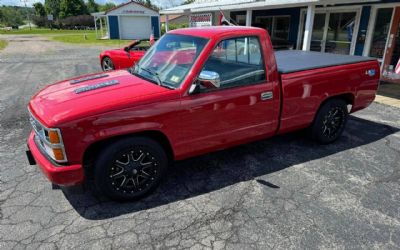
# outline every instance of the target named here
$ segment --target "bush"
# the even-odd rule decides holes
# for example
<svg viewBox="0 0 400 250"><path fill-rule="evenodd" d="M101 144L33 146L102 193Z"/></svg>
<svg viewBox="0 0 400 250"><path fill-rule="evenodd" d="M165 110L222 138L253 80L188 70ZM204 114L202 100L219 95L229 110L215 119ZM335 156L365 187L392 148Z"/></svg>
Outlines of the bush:
<svg viewBox="0 0 400 250"><path fill-rule="evenodd" d="M41 27L49 27L50 25L50 23L47 18L48 17L34 16L32 17L32 21L36 26Z"/></svg>
<svg viewBox="0 0 400 250"><path fill-rule="evenodd" d="M73 16L62 19L60 22L63 28L68 29L84 29L93 28L94 26L94 20L92 16L88 15L81 15L77 16Z"/></svg>
<svg viewBox="0 0 400 250"><path fill-rule="evenodd" d="M92 16L88 15L80 15L78 16L73 16L53 21L49 21L48 22L47 17L43 17L37 16L32 17L32 22L39 27L44 27L60 29L92 29L94 26L94 21Z"/></svg>

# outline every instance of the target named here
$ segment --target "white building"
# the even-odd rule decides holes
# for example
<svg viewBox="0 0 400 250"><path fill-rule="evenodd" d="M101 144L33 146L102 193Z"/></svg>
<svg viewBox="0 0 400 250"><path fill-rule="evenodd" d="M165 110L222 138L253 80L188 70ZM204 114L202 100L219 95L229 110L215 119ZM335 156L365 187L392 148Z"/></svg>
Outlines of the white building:
<svg viewBox="0 0 400 250"><path fill-rule="evenodd" d="M380 61L384 80L400 83L400 75L393 74L393 69L400 60L400 0L198 0L191 4L185 5L159 11L165 15L188 15L190 20L201 20L200 25L218 25L220 11L223 11L225 17L229 18L238 25L256 26L267 29L271 35L273 43L290 43L294 49L298 49L334 53L376 57ZM199 26L195 23L189 23L193 26ZM168 23L167 18L166 23L167 30ZM191 18L197 16L202 18ZM206 21L205 17L210 17Z"/></svg>
<svg viewBox="0 0 400 250"><path fill-rule="evenodd" d="M160 19L158 11L154 10L134 1L132 1L122 4L106 12L100 12L90 14L94 17L95 23L96 34L98 38L115 39L149 39L152 32L156 38L160 36Z"/></svg>

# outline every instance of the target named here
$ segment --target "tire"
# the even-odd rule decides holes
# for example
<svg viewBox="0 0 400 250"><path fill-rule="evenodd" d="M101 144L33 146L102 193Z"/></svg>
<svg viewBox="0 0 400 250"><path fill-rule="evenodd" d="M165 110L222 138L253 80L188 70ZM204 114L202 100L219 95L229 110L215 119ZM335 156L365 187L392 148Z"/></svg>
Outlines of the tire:
<svg viewBox="0 0 400 250"><path fill-rule="evenodd" d="M110 57L106 56L102 59L101 64L101 66L103 71L110 71L115 69L114 63L113 62Z"/></svg>
<svg viewBox="0 0 400 250"><path fill-rule="evenodd" d="M342 134L344 129L347 122L348 116L347 105L345 101L340 99L331 99L324 103L320 108L310 129L312 139L313 139L322 144L328 144L333 142L337 140Z"/></svg>
<svg viewBox="0 0 400 250"><path fill-rule="evenodd" d="M94 180L98 191L112 199L123 201L136 200L152 192L159 184L166 171L168 164L168 158L163 148L154 140L144 137L131 137L119 140L105 147L99 154L94 165Z"/></svg>

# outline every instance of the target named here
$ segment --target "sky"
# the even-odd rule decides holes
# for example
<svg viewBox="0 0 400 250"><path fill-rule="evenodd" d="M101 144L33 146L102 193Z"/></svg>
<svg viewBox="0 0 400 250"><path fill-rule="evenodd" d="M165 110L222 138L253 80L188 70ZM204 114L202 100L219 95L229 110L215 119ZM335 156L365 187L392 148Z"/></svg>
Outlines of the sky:
<svg viewBox="0 0 400 250"><path fill-rule="evenodd" d="M184 0L152 0L152 3L163 8L167 8L175 6L180 4ZM4 5L23 6L24 4L25 3L21 0L0 0L0 5ZM96 0L94 1L100 4L104 4L106 2L113 2L117 5L128 1L130 0ZM38 2L44 2L44 0L27 0L27 5L30 6L35 3Z"/></svg>

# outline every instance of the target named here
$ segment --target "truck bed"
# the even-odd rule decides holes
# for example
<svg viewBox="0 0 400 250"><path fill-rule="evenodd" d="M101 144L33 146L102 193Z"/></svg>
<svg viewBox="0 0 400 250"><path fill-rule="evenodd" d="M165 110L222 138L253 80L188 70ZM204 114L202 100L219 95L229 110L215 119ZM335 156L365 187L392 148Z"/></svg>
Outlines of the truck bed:
<svg viewBox="0 0 400 250"><path fill-rule="evenodd" d="M359 62L372 61L376 60L375 58L356 56L343 55L327 53L314 52L295 50L287 50L283 51L276 51L275 54L278 70L282 74L286 74L300 71L309 70L327 67L341 65L357 63Z"/></svg>

